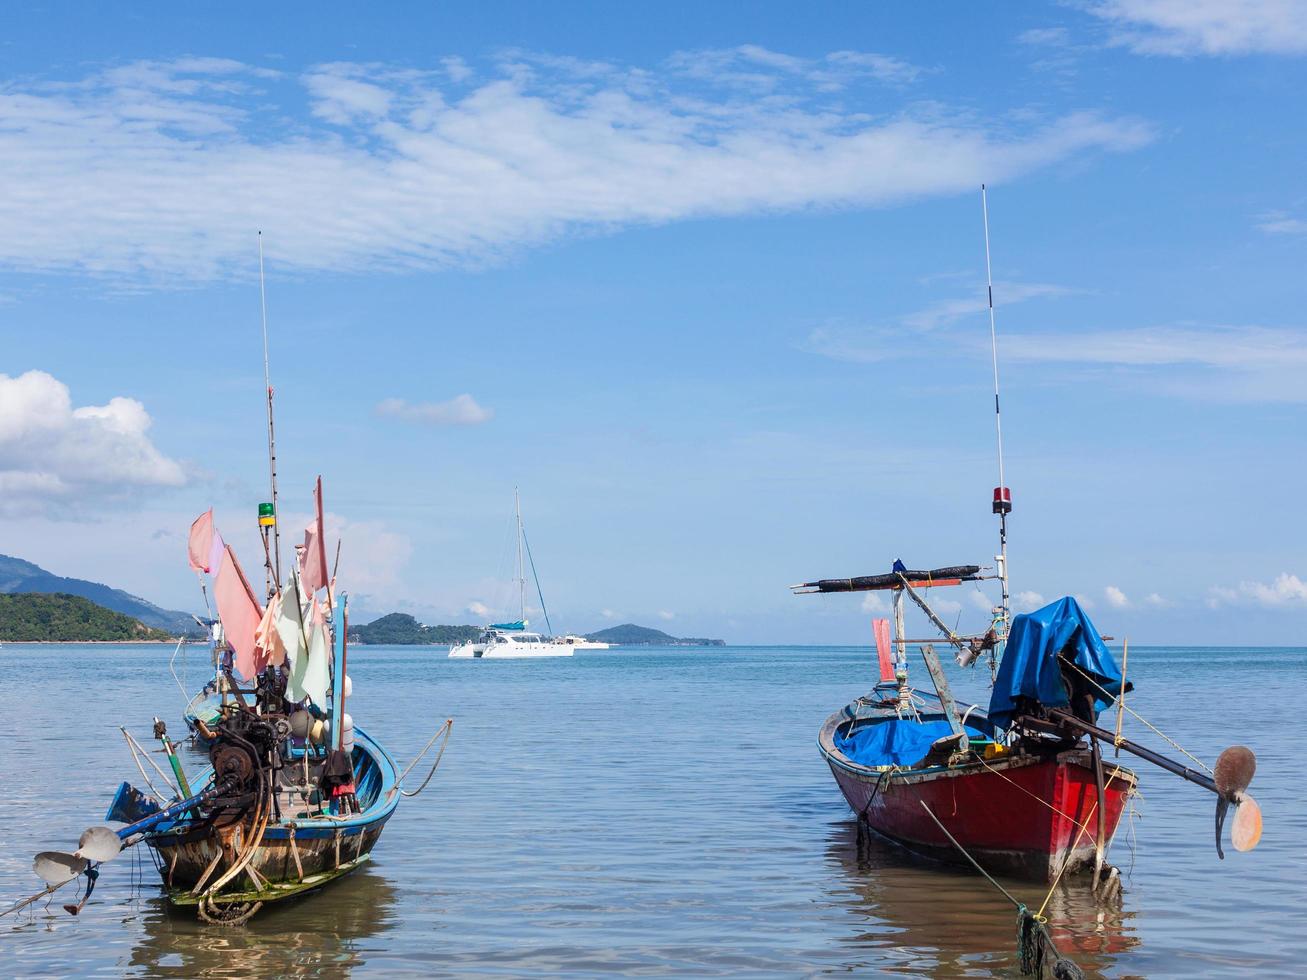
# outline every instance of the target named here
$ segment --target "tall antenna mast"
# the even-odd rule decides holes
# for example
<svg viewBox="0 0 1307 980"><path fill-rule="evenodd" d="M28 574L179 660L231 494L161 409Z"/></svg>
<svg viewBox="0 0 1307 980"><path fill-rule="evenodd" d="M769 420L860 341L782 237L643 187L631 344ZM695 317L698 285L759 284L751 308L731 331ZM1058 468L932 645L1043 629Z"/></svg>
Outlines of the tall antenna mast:
<svg viewBox="0 0 1307 980"><path fill-rule="evenodd" d="M517 528L517 553L518 577L520 592L520 599L519 620L525 623L525 584L523 554L523 531L520 507L520 497L519 490L515 486L515 509Z"/></svg>
<svg viewBox="0 0 1307 980"><path fill-rule="evenodd" d="M994 305L986 187L982 183L982 205L984 228L989 317L990 322L994 388L994 396L999 486L994 489L992 506L993 512L1000 517L1000 554L996 557L1001 585L1002 599L1000 612L1001 620L1001 639L1006 639L1010 623L1010 600L1007 555L1006 518L1012 509L1011 494L1005 483L1000 401L995 312ZM991 668L994 663L991 654Z"/></svg>
<svg viewBox="0 0 1307 980"><path fill-rule="evenodd" d="M275 572L275 582L269 586L269 598L282 582L280 565L279 532L277 520L277 486L273 400L274 394L270 379L270 371L263 250L261 230L258 234L261 312L266 393L267 401L268 447L272 514L266 515L260 514L260 524L266 528L270 522L273 537L272 560L268 570Z"/></svg>

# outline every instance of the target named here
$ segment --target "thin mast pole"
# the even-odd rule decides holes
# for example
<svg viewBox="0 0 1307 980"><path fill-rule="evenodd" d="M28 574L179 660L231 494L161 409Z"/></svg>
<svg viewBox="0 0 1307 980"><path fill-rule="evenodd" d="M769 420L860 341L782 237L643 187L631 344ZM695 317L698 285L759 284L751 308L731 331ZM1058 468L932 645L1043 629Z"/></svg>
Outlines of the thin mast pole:
<svg viewBox="0 0 1307 980"><path fill-rule="evenodd" d="M523 532L520 505L520 497L519 490L515 486L515 510L517 526L517 557L520 597L519 620L525 623L525 584L523 554Z"/></svg>
<svg viewBox="0 0 1307 980"><path fill-rule="evenodd" d="M277 504L276 462L273 405L274 392L270 382L270 371L263 250L261 231L258 231L258 240L261 312L266 393L267 397L268 450L271 492L274 522L272 526L273 540L273 556L275 575L275 589L281 589L280 551L279 546L279 514Z"/></svg>
<svg viewBox="0 0 1307 980"><path fill-rule="evenodd" d="M1002 438L996 324L994 304L986 187L982 183L982 206L984 229L988 303L991 338L999 483L994 502L994 508L1000 519L1000 553L998 557L1002 597L1001 609L1002 627L1002 638L1006 638L1010 621L1010 599L1007 554L1006 517L1011 508L1010 499L1005 482L1003 444Z"/></svg>

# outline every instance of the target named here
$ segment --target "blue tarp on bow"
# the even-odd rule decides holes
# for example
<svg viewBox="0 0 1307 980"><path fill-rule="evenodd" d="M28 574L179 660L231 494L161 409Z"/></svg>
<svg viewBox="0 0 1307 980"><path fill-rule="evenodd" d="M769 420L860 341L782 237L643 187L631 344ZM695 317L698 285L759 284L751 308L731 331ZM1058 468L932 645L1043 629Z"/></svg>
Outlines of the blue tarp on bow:
<svg viewBox="0 0 1307 980"><path fill-rule="evenodd" d="M1066 707L1069 702L1057 659L1064 648L1072 661L1113 697L1119 695L1122 677L1114 659L1091 621L1073 597L1064 597L1030 614L1019 615L1014 618L989 705L988 717L995 725L1006 728L1011 721L1018 697L1033 699L1049 707ZM1095 714L1110 705L1101 691L1096 691Z"/></svg>
<svg viewBox="0 0 1307 980"><path fill-rule="evenodd" d="M921 722L908 719L890 719L858 729L851 737L835 736L834 745L847 758L860 765L871 767L894 765L901 766L912 766L922 761L928 754L934 742L952 734L950 724L944 720ZM978 738L986 736L977 729L967 726L967 735Z"/></svg>

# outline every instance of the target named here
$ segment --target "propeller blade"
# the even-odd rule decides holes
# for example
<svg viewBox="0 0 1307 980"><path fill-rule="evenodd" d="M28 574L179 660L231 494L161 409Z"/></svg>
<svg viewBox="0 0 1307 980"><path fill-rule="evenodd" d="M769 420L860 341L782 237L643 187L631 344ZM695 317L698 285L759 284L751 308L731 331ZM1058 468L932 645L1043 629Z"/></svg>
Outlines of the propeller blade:
<svg viewBox="0 0 1307 980"><path fill-rule="evenodd" d="M1262 831L1262 818L1260 808L1252 797L1240 794L1237 804L1237 808L1231 831L1231 841L1236 850L1243 852L1253 849L1261 839Z"/></svg>
<svg viewBox="0 0 1307 980"><path fill-rule="evenodd" d="M1213 778L1219 792L1224 796L1231 797L1247 789L1253 778L1256 768L1256 759L1254 753L1246 747L1237 745L1228 748L1221 753L1216 762Z"/></svg>
<svg viewBox="0 0 1307 980"><path fill-rule="evenodd" d="M87 860L77 855L54 851L45 851L36 855L33 866L33 871L49 885L61 885L77 877L87 868Z"/></svg>
<svg viewBox="0 0 1307 980"><path fill-rule="evenodd" d="M1215 841L1219 859L1224 860L1224 855L1222 845L1222 832L1225 819L1230 803L1226 797L1218 795L1217 799L1215 817Z"/></svg>
<svg viewBox="0 0 1307 980"><path fill-rule="evenodd" d="M103 862L111 860L121 852L121 840L112 829L101 826L89 828L83 832L79 840L79 848L74 854L91 862Z"/></svg>

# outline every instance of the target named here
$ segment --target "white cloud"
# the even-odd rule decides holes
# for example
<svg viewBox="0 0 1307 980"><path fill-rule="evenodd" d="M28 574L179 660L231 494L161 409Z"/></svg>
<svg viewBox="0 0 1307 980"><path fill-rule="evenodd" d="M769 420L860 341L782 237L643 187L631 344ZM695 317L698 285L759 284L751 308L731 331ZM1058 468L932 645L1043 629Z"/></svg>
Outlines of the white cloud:
<svg viewBox="0 0 1307 980"><path fill-rule="evenodd" d="M619 612L609 609L603 609L600 613L601 617L611 620L612 619L620 618L621 614Z"/></svg>
<svg viewBox="0 0 1307 980"><path fill-rule="evenodd" d="M990 614L998 603L988 595L978 590L968 593L968 600L976 610Z"/></svg>
<svg viewBox="0 0 1307 980"><path fill-rule="evenodd" d="M1109 606L1115 609L1125 609L1130 607L1130 601L1124 592L1119 588L1113 585L1109 585L1104 588L1105 597Z"/></svg>
<svg viewBox="0 0 1307 980"><path fill-rule="evenodd" d="M1042 594L1032 591L1021 591L1011 597L1011 602L1014 609L1020 612L1028 612L1038 609L1046 604L1046 599Z"/></svg>
<svg viewBox="0 0 1307 980"><path fill-rule="evenodd" d="M1260 214L1257 226L1262 231L1269 234L1298 235L1307 234L1307 220L1295 217L1283 211L1272 211Z"/></svg>
<svg viewBox="0 0 1307 980"><path fill-rule="evenodd" d="M1253 605L1265 608L1281 608L1297 606L1307 606L1307 583L1294 574L1281 573L1270 583L1243 581L1236 587L1213 586L1208 593L1208 605L1214 608L1224 605Z"/></svg>
<svg viewBox="0 0 1307 980"><path fill-rule="evenodd" d="M140 401L117 396L104 405L73 408L69 387L46 372L33 370L16 377L0 374L0 509L7 513L71 513L93 499L124 499L146 487L179 487L187 481L182 465L159 452L147 434L153 422Z"/></svg>
<svg viewBox="0 0 1307 980"><path fill-rule="evenodd" d="M675 613L667 610L660 610L657 614L660 619L664 621L669 621L675 618Z"/></svg>
<svg viewBox="0 0 1307 980"><path fill-rule="evenodd" d="M490 612L490 608L480 601L473 600L466 607L466 611L471 615L483 618L487 617Z"/></svg>
<svg viewBox="0 0 1307 980"><path fill-rule="evenodd" d="M956 616L963 608L961 603L955 600L947 599L932 599L930 602L931 607L942 617Z"/></svg>
<svg viewBox="0 0 1307 980"><path fill-rule="evenodd" d="M494 412L479 405L471 395L465 393L441 403L411 403L399 398L385 399L376 406L377 415L397 418L410 422L439 426L461 426L482 424L494 418Z"/></svg>
<svg viewBox="0 0 1307 980"><path fill-rule="evenodd" d="M410 598L405 589L404 573L414 550L411 539L406 535L393 531L382 521L353 521L329 510L323 515L327 536L328 559L334 569L336 561L336 541L340 542L340 584L343 589L367 593L371 602L383 604ZM307 522L292 519L286 523L297 528ZM297 535L291 535L291 544L303 540ZM286 527L282 526L283 541L286 541Z"/></svg>
<svg viewBox="0 0 1307 980"><path fill-rule="evenodd" d="M865 593L860 605L862 611L868 613L886 613L890 611L890 603L878 592L873 591Z"/></svg>
<svg viewBox="0 0 1307 980"><path fill-rule="evenodd" d="M35 271L74 270L135 283L174 283L250 274L255 229L262 229L271 267L311 270L409 269L493 261L516 249L635 224L834 206L876 207L972 190L984 179L997 183L1095 153L1133 150L1150 140L1151 130L1137 120L1088 112L1004 122L916 98L893 103L882 88L854 91L861 78L907 80L916 70L884 56L839 52L814 60L743 47L726 53L722 62L774 80L770 88L739 88L718 72L688 74L684 57L648 71L519 54L470 77L461 61L430 72L336 63L282 76L226 61L147 62L116 68L69 83L11 82L0 94L0 182L21 192L0 196L0 265ZM307 92L312 114L287 126L285 119Z"/></svg>
<svg viewBox="0 0 1307 980"><path fill-rule="evenodd" d="M1156 592L1147 595L1143 600L1144 604L1156 608L1169 608L1172 604L1170 601Z"/></svg>
<svg viewBox="0 0 1307 980"><path fill-rule="evenodd" d="M1300 0L1104 0L1088 7L1090 12L1108 21L1114 27L1113 41L1141 54L1181 55L1298 54L1307 52L1307 5Z"/></svg>
<svg viewBox="0 0 1307 980"><path fill-rule="evenodd" d="M771 92L789 79L800 79L814 85L819 91L840 91L863 77L893 84L907 84L919 79L922 69L903 60L882 54L851 51L837 51L815 59L802 58L777 52L755 45L747 44L732 48L681 52L669 59L669 67L688 77L741 88Z"/></svg>
<svg viewBox="0 0 1307 980"><path fill-rule="evenodd" d="M893 358L917 356L932 341L931 334L940 332L966 318L981 316L988 308L987 289L981 284L968 295L938 302L884 324L860 325L827 324L812 330L803 346L805 350L839 360L861 363L872 363ZM994 292L996 308L1042 298L1058 298L1077 291L1059 285L1036 283L996 283ZM957 348L956 337L950 334L933 338L934 343Z"/></svg>
<svg viewBox="0 0 1307 980"><path fill-rule="evenodd" d="M1307 329L1252 326L1170 326L1052 333L1008 333L999 340L1004 358L1016 361L1093 365L1138 369L1160 367L1192 369L1187 375L1170 370L1154 387L1158 392L1229 401L1297 402L1307 400L1307 386L1302 384L1303 371L1307 369Z"/></svg>

